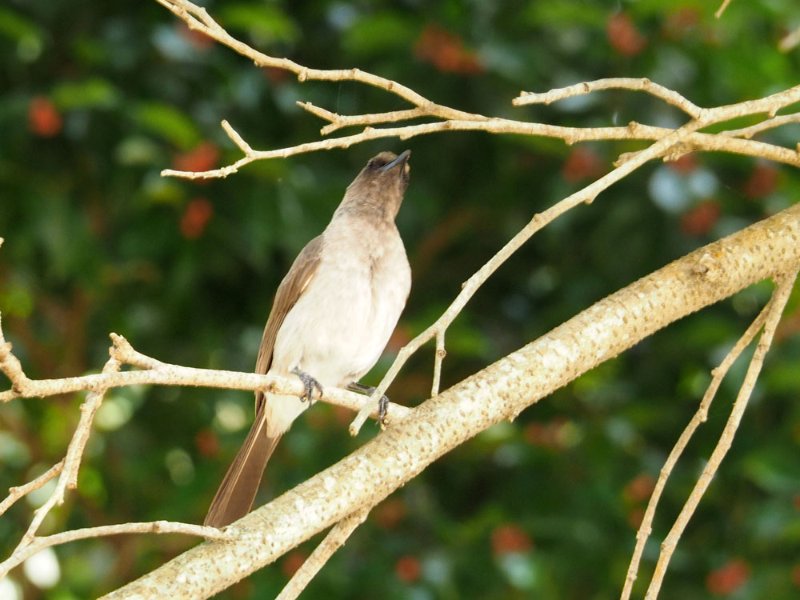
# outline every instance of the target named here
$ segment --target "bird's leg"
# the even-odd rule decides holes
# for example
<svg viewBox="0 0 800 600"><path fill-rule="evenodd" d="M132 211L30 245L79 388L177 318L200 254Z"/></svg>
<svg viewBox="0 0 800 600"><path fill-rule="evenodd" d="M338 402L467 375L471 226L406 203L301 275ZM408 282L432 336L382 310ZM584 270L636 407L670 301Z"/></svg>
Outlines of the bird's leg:
<svg viewBox="0 0 800 600"><path fill-rule="evenodd" d="M378 416L379 424L384 428L388 409L389 399L385 394L379 399L378 412ZM356 382L352 382L347 387L348 390L368 396L372 395L376 388L372 386L367 386Z"/></svg>
<svg viewBox="0 0 800 600"><path fill-rule="evenodd" d="M313 399L313 392L315 388L319 391L320 398L323 394L323 389L320 383L310 375L296 367L292 371L293 374L297 375L304 385L305 393L300 398L302 400L311 402Z"/></svg>

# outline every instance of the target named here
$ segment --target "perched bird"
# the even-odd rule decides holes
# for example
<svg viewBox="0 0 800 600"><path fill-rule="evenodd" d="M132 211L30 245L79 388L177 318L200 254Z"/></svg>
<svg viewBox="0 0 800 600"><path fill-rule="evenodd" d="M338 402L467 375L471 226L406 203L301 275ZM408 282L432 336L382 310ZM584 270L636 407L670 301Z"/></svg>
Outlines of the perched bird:
<svg viewBox="0 0 800 600"><path fill-rule="evenodd" d="M256 392L255 419L246 439L224 478L212 502L205 520L206 525L222 527L244 516L251 508L267 462L281 437L310 403L315 387L321 392L323 386L343 387L355 384L377 362L403 310L410 290L411 274L404 246L394 222L410 179L409 149L398 155L385 151L369 160L348 188L326 229L304 247L279 286L263 334L256 365L256 372L299 376L305 385L305 397Z"/></svg>

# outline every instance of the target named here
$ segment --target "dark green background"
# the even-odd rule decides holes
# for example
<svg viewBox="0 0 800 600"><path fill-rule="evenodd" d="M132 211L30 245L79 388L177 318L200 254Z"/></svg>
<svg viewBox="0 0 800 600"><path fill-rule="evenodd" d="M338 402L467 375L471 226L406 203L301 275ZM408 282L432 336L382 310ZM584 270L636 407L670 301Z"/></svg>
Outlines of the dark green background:
<svg viewBox="0 0 800 600"><path fill-rule="evenodd" d="M414 273L413 291L390 351L429 325L458 293L461 283L535 214L609 169L614 158L643 144L598 142L570 148L555 140L456 132L255 163L229 179L195 183L159 177L160 170L190 159L199 145L220 166L240 157L218 125L227 118L256 149L273 149L318 139L321 121L294 106L299 98L343 114L406 108L393 96L352 83L299 83L288 74L263 71L226 49L193 39L170 13L152 1L13 0L0 6L0 237L0 304L5 332L31 377L62 377L99 370L107 357L108 331L124 334L138 350L171 363L250 371L274 290L298 250L323 228L350 180L371 154L412 148L412 181L399 220ZM761 284L666 329L509 422L496 426L439 461L375 512L307 589L307 598L616 598L621 588L648 486L698 404L711 370L769 297L770 285ZM798 84L800 49L779 53L778 40L800 22L796 0L735 0L720 21L712 17L718 3L699 0L508 2L212 2L207 6L234 35L269 54L319 68L360 68L397 80L439 103L483 114L578 126L628 123L679 124L683 115L642 93L610 92L548 107L511 108L510 101L522 89L539 91L605 76L647 76L708 107L756 98ZM696 155L678 167L653 163L538 234L487 283L448 331L443 383L449 386L538 336L608 294L695 248L792 204L800 192L798 171L741 156ZM800 338L783 326L733 447L673 558L662 598L707 598L727 581L733 598L795 598L800 590ZM78 489L46 522L46 531L158 518L199 522L245 430L226 430L224 415L251 414L251 394L213 390L148 388L113 390L101 429L92 435ZM87 598L114 589L196 543L180 536L123 536L60 546L62 578L53 590L36 590L18 569L12 575L30 598ZM0 407L0 488L25 482L61 458L74 428L82 395L16 401ZM318 404L294 426L269 467L262 499L274 496L333 462L376 433L371 425L355 440L345 432L349 415ZM640 580L647 581L659 546L717 439L747 364L739 361L666 490ZM393 400L414 405L429 393L433 350L426 346L389 390ZM223 595L229 598L270 598L281 588L299 555L295 552ZM2 555L15 547L32 514L22 501L0 520ZM190 210L212 207L207 225L188 235L181 224ZM765 139L794 148L799 125L771 132ZM366 380L376 383L390 356Z"/></svg>

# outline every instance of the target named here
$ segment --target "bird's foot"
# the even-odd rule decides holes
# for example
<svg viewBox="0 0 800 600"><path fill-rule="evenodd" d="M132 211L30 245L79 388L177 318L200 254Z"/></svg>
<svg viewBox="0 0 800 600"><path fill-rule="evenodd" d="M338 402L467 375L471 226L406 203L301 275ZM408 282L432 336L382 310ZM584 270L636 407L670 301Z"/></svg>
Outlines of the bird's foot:
<svg viewBox="0 0 800 600"><path fill-rule="evenodd" d="M304 394L300 396L301 400L311 402L313 399L313 393L315 388L318 390L320 398L323 394L323 389L320 383L310 375L296 367L292 371L293 374L297 375L302 382L305 389Z"/></svg>
<svg viewBox="0 0 800 600"><path fill-rule="evenodd" d="M386 423L386 419L388 411L389 399L386 395L382 395L378 402L378 421L381 427L384 428ZM376 388L372 386L367 386L357 382L353 382L348 385L347 389L354 392L363 394L370 397L374 392Z"/></svg>

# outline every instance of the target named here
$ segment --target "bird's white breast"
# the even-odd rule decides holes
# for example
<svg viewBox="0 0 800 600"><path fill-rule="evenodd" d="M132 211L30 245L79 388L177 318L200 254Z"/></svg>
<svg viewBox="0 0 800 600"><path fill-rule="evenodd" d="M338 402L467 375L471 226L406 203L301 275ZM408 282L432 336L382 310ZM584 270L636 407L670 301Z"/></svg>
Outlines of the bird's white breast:
<svg viewBox="0 0 800 600"><path fill-rule="evenodd" d="M410 289L411 275L404 247L394 224L382 223L380 230L376 230L374 222L351 215L344 215L332 221L324 233L320 264L307 288L287 315L277 335L273 363L274 369L287 373L297 366L324 385L342 386L359 379L377 362L401 314Z"/></svg>

